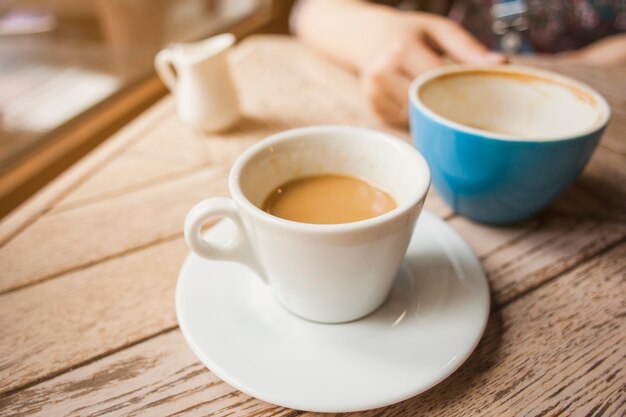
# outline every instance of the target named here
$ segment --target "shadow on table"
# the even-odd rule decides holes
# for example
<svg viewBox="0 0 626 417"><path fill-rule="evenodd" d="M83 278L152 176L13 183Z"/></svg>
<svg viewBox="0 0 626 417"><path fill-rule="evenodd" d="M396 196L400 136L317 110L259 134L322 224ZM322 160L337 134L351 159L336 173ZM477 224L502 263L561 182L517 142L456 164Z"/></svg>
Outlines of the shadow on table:
<svg viewBox="0 0 626 417"><path fill-rule="evenodd" d="M599 218L605 220L613 220L622 221L626 220L626 155L613 151L600 145L596 150L591 160L573 184L569 187L552 203L547 211L562 214Z"/></svg>
<svg viewBox="0 0 626 417"><path fill-rule="evenodd" d="M584 217L590 217L603 220L626 221L626 192L620 185L602 178L588 176L580 178L553 202L544 212L546 214L554 214Z"/></svg>
<svg viewBox="0 0 626 417"><path fill-rule="evenodd" d="M239 121L231 128L216 135L221 140L228 140L255 137L260 139L267 135L289 128L282 120L272 119L265 117L261 118L249 115L243 115ZM210 138L215 135L207 134L206 137Z"/></svg>

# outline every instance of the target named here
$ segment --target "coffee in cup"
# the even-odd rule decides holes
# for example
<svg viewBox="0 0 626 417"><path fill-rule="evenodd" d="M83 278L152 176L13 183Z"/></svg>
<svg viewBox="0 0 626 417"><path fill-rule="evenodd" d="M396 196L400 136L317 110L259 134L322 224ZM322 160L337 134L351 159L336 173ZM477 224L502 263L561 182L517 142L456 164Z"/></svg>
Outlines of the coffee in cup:
<svg viewBox="0 0 626 417"><path fill-rule="evenodd" d="M368 182L351 176L336 174L322 174L299 178L283 184L272 191L263 204L263 210L270 214L288 220L306 223L323 224L333 224L354 222L378 216L390 211L396 207L396 203L389 194Z"/></svg>

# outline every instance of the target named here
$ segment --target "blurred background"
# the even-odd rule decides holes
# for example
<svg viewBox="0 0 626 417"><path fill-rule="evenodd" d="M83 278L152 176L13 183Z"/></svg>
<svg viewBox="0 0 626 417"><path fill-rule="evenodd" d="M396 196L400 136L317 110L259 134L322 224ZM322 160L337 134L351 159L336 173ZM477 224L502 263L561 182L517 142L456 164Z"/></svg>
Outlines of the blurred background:
<svg viewBox="0 0 626 417"><path fill-rule="evenodd" d="M168 43L198 40L222 32L232 32L240 39L252 33L287 33L287 19L293 0L2 0L0 4L0 197L17 204L95 146L131 118L165 94L166 90L154 73L153 60L156 52ZM28 166L28 178L13 178L15 171L22 171Z"/></svg>

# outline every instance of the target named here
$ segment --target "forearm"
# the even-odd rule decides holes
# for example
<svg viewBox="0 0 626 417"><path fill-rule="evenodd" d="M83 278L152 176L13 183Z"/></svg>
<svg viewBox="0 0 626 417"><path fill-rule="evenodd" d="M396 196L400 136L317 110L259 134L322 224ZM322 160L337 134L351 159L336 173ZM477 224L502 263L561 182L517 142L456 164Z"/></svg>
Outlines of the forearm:
<svg viewBox="0 0 626 417"><path fill-rule="evenodd" d="M303 0L294 18L293 24L297 35L304 43L337 61L354 70L360 70L366 63L367 56L371 56L371 48L379 48L383 45L376 45L375 39L367 34L375 32L374 26L382 13L398 13L389 7L370 4L361 0Z"/></svg>
<svg viewBox="0 0 626 417"><path fill-rule="evenodd" d="M606 66L626 66L626 34L618 34L603 39L581 49L561 54L561 58L591 65Z"/></svg>

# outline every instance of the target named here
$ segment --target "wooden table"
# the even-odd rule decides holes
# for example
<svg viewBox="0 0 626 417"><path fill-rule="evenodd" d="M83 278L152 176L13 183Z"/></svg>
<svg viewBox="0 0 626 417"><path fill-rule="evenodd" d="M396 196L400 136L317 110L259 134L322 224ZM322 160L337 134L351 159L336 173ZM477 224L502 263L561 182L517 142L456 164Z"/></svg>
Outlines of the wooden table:
<svg viewBox="0 0 626 417"><path fill-rule="evenodd" d="M368 111L356 77L312 54L287 37L256 37L243 42L232 56L236 80L241 90L245 118L236 130L222 135L200 135L178 121L171 96L159 102L0 223L0 415L172 415L307 415L256 400L222 382L193 356L178 328L174 310L174 289L179 269L188 251L181 236L184 214L196 202L209 196L227 195L227 174L232 161L248 146L272 133L295 126L338 123L383 129L409 140L409 133L384 126ZM547 210L531 220L505 227L487 227L457 216L432 191L425 205L463 235L480 258L489 279L493 305L486 333L468 361L448 379L422 395L365 415L624 415L626 411L626 323L626 71L552 65L555 69L584 80L599 89L613 105L614 118L593 159L577 182Z"/></svg>

